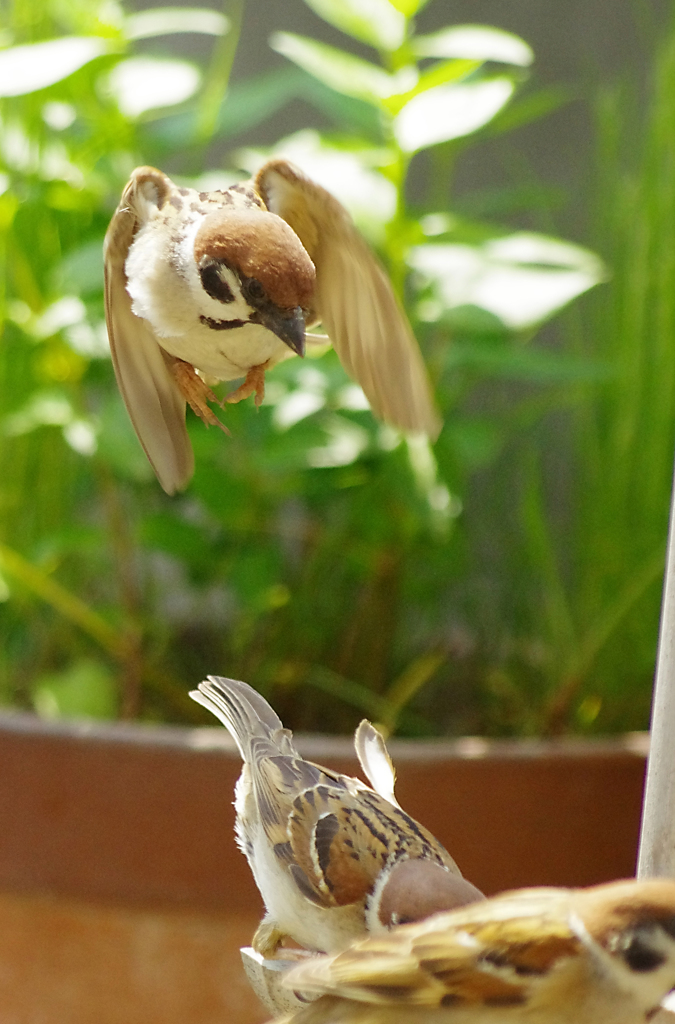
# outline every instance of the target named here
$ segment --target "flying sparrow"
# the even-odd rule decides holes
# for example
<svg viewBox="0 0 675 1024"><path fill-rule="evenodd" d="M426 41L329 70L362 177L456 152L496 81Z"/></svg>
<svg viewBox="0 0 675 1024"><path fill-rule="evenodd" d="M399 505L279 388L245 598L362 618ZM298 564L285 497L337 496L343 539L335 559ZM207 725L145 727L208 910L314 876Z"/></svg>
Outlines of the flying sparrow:
<svg viewBox="0 0 675 1024"><path fill-rule="evenodd" d="M237 841L248 860L267 911L252 941L255 951L271 957L286 936L307 949L333 953L369 932L378 932L400 922L420 920L435 912L484 898L465 878L443 846L424 828L400 809L393 795L394 775L383 739L370 723L363 721L356 731L355 746L364 771L374 787L304 760L294 747L292 736L263 697L246 683L212 676L189 695L217 716L234 738L244 762L235 795Z"/></svg>
<svg viewBox="0 0 675 1024"><path fill-rule="evenodd" d="M675 881L662 880L626 881L579 890L551 889L520 889L453 912L438 914L421 923L399 927L388 934L364 939L336 955L312 958L289 970L282 983L312 1002L283 1019L286 1024L418 1024L423 1020L427 1024L645 1024L675 984Z"/></svg>
<svg viewBox="0 0 675 1024"><path fill-rule="evenodd" d="M116 377L133 425L163 488L170 494L186 486L195 465L185 425L185 402L207 423L222 426L207 403L216 399L206 381L246 379L226 400L235 402L254 394L258 405L264 396L264 372L291 354L305 355L305 329L321 320L347 372L361 385L376 416L405 431L422 431L435 439L440 428L421 354L406 318L396 300L387 277L339 201L287 161L277 158L266 163L252 180L221 191L201 192L176 186L164 173L151 167L136 168L126 186L104 241L106 319Z"/></svg>

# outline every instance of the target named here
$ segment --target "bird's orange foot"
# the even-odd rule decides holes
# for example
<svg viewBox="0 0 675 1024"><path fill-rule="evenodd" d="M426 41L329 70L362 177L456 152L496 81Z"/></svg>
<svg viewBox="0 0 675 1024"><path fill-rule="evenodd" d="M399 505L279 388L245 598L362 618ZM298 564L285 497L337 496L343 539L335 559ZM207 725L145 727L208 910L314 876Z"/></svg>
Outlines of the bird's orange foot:
<svg viewBox="0 0 675 1024"><path fill-rule="evenodd" d="M195 414L207 425L217 426L229 436L230 432L209 407L208 402L215 402L220 404L218 398L199 375L191 364L176 357L170 365L171 372L181 393Z"/></svg>
<svg viewBox="0 0 675 1024"><path fill-rule="evenodd" d="M243 383L237 389L226 396L225 401L229 403L237 403L247 398L252 394L255 394L255 404L258 408L264 399L265 391L264 374L269 365L269 360L264 363L250 368Z"/></svg>

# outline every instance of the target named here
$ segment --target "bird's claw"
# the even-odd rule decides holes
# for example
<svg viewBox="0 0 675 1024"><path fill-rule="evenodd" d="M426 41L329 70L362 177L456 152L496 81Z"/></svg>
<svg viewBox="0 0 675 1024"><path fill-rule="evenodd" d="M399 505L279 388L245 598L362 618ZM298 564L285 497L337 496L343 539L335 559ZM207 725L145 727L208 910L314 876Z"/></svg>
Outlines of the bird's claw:
<svg viewBox="0 0 675 1024"><path fill-rule="evenodd" d="M225 401L228 403L237 403L249 397L250 395L255 394L255 404L258 408L264 399L265 391L265 384L264 375L269 366L269 360L264 363L250 368L247 373L244 382L235 390L226 396Z"/></svg>
<svg viewBox="0 0 675 1024"><path fill-rule="evenodd" d="M193 411L207 426L211 425L219 427L223 431L230 436L230 431L217 417L210 407L208 403L213 402L223 406L214 393L200 376L191 364L176 357L170 365L171 372L181 393Z"/></svg>
<svg viewBox="0 0 675 1024"><path fill-rule="evenodd" d="M252 948L265 959L273 958L276 954L279 947L286 936L284 932L280 931L274 922L265 917L258 926L252 940Z"/></svg>

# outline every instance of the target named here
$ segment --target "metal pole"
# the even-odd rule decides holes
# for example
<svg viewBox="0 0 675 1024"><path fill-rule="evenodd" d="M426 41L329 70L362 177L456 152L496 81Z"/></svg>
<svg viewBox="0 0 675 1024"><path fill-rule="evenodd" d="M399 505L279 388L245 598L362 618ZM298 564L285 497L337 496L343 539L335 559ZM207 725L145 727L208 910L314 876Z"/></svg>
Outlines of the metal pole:
<svg viewBox="0 0 675 1024"><path fill-rule="evenodd" d="M651 736L637 873L638 877L652 877L675 876L675 479L672 494L654 693L652 711Z"/></svg>

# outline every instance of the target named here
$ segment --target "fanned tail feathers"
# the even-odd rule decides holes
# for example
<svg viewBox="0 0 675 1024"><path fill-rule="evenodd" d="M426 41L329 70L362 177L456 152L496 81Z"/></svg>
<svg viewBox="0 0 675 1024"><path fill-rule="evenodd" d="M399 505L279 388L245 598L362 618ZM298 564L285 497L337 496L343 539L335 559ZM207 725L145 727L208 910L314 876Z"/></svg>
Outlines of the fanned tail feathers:
<svg viewBox="0 0 675 1024"><path fill-rule="evenodd" d="M198 689L190 692L190 697L214 714L228 730L235 741L243 760L247 763L254 759L253 748L256 756L282 754L296 755L290 731L284 728L281 721L265 699L255 689L243 682L223 677L209 676L207 680L200 683Z"/></svg>

